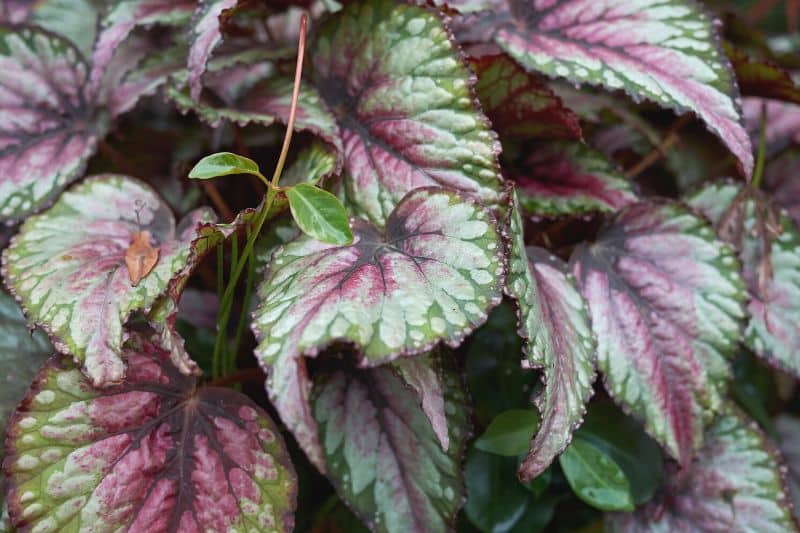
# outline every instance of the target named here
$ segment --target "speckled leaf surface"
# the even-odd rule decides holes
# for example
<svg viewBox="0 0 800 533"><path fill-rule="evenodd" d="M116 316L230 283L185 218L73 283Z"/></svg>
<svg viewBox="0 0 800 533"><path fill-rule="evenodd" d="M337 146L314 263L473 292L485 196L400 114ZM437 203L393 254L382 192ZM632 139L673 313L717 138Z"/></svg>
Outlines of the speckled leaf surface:
<svg viewBox="0 0 800 533"><path fill-rule="evenodd" d="M441 20L430 11L419 7L397 4L389 0L350 3L321 26L310 51L316 87L339 124L344 147L347 197L352 208L377 224L383 224L399 200L413 188L424 186L445 186L468 193L489 204L498 203L501 179L497 162L499 144L473 97L471 76Z"/></svg>
<svg viewBox="0 0 800 533"><path fill-rule="evenodd" d="M188 22L195 7L195 2L191 0L115 0L101 20L99 32L92 56L91 86L97 91L102 79L105 75L105 70L120 47L136 27L145 27L157 24L168 25L174 25Z"/></svg>
<svg viewBox="0 0 800 533"><path fill-rule="evenodd" d="M80 176L99 139L106 133L105 121L96 116L84 93L84 88L89 75L88 68L79 51L66 40L42 30L24 27L13 29L0 26L0 221L19 219L48 203L69 183Z"/></svg>
<svg viewBox="0 0 800 533"><path fill-rule="evenodd" d="M773 420L775 430L779 437L779 449L788 469L785 477L793 505L793 512L796 520L800 520L798 514L800 511L800 418L794 415L783 413Z"/></svg>
<svg viewBox="0 0 800 533"><path fill-rule="evenodd" d="M478 78L475 86L475 90L484 110L490 119L494 130L502 137L580 139L582 135L578 116L564 105L560 98L550 89L544 79L526 71L506 54L494 54L470 59L470 66Z"/></svg>
<svg viewBox="0 0 800 533"><path fill-rule="evenodd" d="M519 212L519 206L514 196L509 226L510 242L509 277L505 292L517 302L520 336L525 339L526 365L543 371L544 389L536 399L536 405L541 417L537 432L531 441L529 454L520 467L519 474L525 481L538 477L569 444L574 430L581 424L585 410L585 405L593 393L592 383L595 377L594 361L596 346L590 326L587 307L566 264L542 248L525 247L522 222Z"/></svg>
<svg viewBox="0 0 800 533"><path fill-rule="evenodd" d="M122 325L132 311L148 309L168 286L170 279L186 265L198 224L211 221L211 214L205 210L193 211L177 228L169 208L150 187L135 179L116 175L103 175L90 178L63 194L55 205L44 213L28 218L2 256L5 284L21 303L31 321L42 326L50 334L56 348L63 353L72 355L97 387L122 381L125 369L120 349L124 338ZM134 287L131 283L125 261L125 254L134 235L146 229L159 247L159 258L153 270Z"/></svg>
<svg viewBox="0 0 800 533"><path fill-rule="evenodd" d="M192 22L192 27L190 47L188 58L189 82L191 98L196 101L202 88L201 78L206 69L207 64L214 50L222 42L221 23L220 18L227 10L231 10L238 5L239 0L200 0L198 7Z"/></svg>
<svg viewBox="0 0 800 533"><path fill-rule="evenodd" d="M702 444L703 429L720 409L730 371L728 361L739 341L746 290L739 274L739 265L732 248L715 238L713 230L704 220L678 205L666 203L637 203L623 210L600 234L595 244L579 246L573 257L574 270L582 292L589 305L592 327L598 339L598 365L604 375L606 388L618 404L644 423L646 431L683 465L690 464L694 450Z"/></svg>
<svg viewBox="0 0 800 533"><path fill-rule="evenodd" d="M760 356L796 376L800 376L800 269L800 233L788 217L779 213L765 196L754 192L749 194L734 183L718 183L707 185L688 199L690 205L699 210L713 222L720 237L729 242L738 250L742 263L742 273L751 297L747 307L749 320L744 339L747 346Z"/></svg>
<svg viewBox="0 0 800 533"><path fill-rule="evenodd" d="M527 215L540 216L567 216L595 211L614 212L638 200L631 184L605 155L582 144L553 142L534 146L530 154L512 175L516 184L522 209Z"/></svg>
<svg viewBox="0 0 800 533"><path fill-rule="evenodd" d="M693 531L742 532L746 531L775 532L797 531L798 527L792 517L788 494L783 484L779 455L756 425L741 414L727 409L709 428L703 446L686 472L679 472L675 467L671 468L661 492L654 500L631 513L607 515L607 530L615 532L686 532Z"/></svg>
<svg viewBox="0 0 800 533"><path fill-rule="evenodd" d="M41 366L52 353L52 348L44 335L40 332L31 335L21 310L12 297L0 290L0 463L4 455L4 443L6 422L11 413L22 399L29 385ZM6 492L5 478L0 472L0 531L8 531L9 524L4 527L5 490Z"/></svg>
<svg viewBox="0 0 800 533"><path fill-rule="evenodd" d="M21 1L11 0L5 0L1 2L0 11L4 8L10 12L11 16L5 21L14 24L22 24L36 26L57 34L71 41L87 58L91 53L96 34L96 28L99 16L98 5L91 0L25 0Z"/></svg>
<svg viewBox="0 0 800 533"><path fill-rule="evenodd" d="M309 456L319 465L319 448L307 408L310 389L303 355L314 356L323 348L337 341L349 342L360 348L362 366L379 365L405 354L422 353L441 341L456 346L476 327L485 321L488 311L500 301L504 275L503 246L491 216L481 206L457 193L437 188L421 188L408 194L389 217L386 231L381 231L362 219L353 219L351 225L355 239L351 246L326 245L304 235L277 250L265 280L259 288L260 305L254 314L253 328L259 341L255 355L269 370L267 389L285 424L292 429Z"/></svg>
<svg viewBox="0 0 800 533"><path fill-rule="evenodd" d="M450 445L447 451L443 450L428 419L420 408L418 396L387 366L347 373L339 371L315 384L314 415L318 421L328 469L328 475L340 495L374 532L442 532L452 530L454 517L464 498L464 485L461 472L461 460L468 429L466 398L457 376L451 373L445 375L445 397Z"/></svg>
<svg viewBox="0 0 800 533"><path fill-rule="evenodd" d="M221 388L196 388L195 378L184 376L171 365L168 354L139 334L132 334L125 355L132 364L124 382L111 388L97 390L66 356L54 356L42 369L8 427L8 455L4 466L9 475L9 505L12 519L20 529L43 530L106 531L289 531L293 528L296 486L295 475L277 428L260 408L239 392Z"/></svg>
<svg viewBox="0 0 800 533"><path fill-rule="evenodd" d="M684 0L650 0L632 1L606 0L493 0L495 8L466 18L460 22L459 39L467 41L492 40L528 69L575 82L599 85L611 90L623 89L635 99L645 98L679 112L694 111L741 162L746 175L750 175L753 165L750 142L741 122L741 114L737 104L738 92L730 65L720 49L714 21L696 2Z"/></svg>

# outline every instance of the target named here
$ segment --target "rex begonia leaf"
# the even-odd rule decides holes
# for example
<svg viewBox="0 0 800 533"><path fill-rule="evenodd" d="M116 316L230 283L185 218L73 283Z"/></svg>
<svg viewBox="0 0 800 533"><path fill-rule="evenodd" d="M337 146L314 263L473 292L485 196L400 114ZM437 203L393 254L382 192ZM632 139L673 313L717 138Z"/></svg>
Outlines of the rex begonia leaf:
<svg viewBox="0 0 800 533"><path fill-rule="evenodd" d="M63 194L52 208L27 219L3 255L3 273L7 286L20 302L30 320L48 332L56 348L62 353L71 354L96 387L121 382L126 368L120 354L124 338L122 326L132 311L147 310L168 287L170 281L187 263L192 241L196 238L198 224L213 220L208 210L200 209L187 216L177 228L169 208L150 187L135 179L116 175L103 175L90 178ZM141 231L148 231L160 252L155 268L134 287L131 282L124 258L134 236Z"/></svg>
<svg viewBox="0 0 800 533"><path fill-rule="evenodd" d="M43 332L36 332L32 335L28 328L22 312L12 297L0 290L0 464L4 455L5 428L9 416L24 396L25 392L41 366L52 353L52 348ZM5 502L6 487L4 474L0 473L0 532L9 531L10 524L4 524Z"/></svg>
<svg viewBox="0 0 800 533"><path fill-rule="evenodd" d="M131 365L125 381L111 388L96 389L66 356L54 356L42 369L9 424L5 467L9 477L9 507L13 523L21 529L76 531L291 531L294 523L296 478L279 431L264 411L244 395L231 389L212 387L197 388L196 378L181 374L170 362L169 354L138 333L132 333L124 352Z"/></svg>
<svg viewBox="0 0 800 533"><path fill-rule="evenodd" d="M526 71L508 56L504 54L495 54L470 59L470 64L477 77L475 91L495 130L503 137L580 139L582 135L578 116L564 105L560 98L550 89L545 81L539 77Z"/></svg>
<svg viewBox="0 0 800 533"><path fill-rule="evenodd" d="M541 248L529 247L526 251L518 203L514 194L509 230L510 245L509 276L505 292L517 302L520 336L525 340L526 366L539 368L543 371L544 389L535 401L542 418L530 444L530 452L520 467L519 473L523 480L530 480L540 475L569 444L574 430L581 424L586 405L593 392L592 384L595 377L594 361L596 346L590 326L587 307L566 264Z"/></svg>
<svg viewBox="0 0 800 533"><path fill-rule="evenodd" d="M516 184L522 209L526 215L541 216L554 216L582 214L593 211L614 212L638 200L630 181L601 153L579 143L553 142L534 146L529 156L511 173Z"/></svg>
<svg viewBox="0 0 800 533"><path fill-rule="evenodd" d="M743 96L775 99L800 104L800 86L793 81L789 72L772 62L751 57L745 52L726 43L725 48L736 74L736 78Z"/></svg>
<svg viewBox="0 0 800 533"><path fill-rule="evenodd" d="M220 17L225 16L225 12L234 9L239 4L239 0L199 0L199 5L193 21L190 48L188 58L188 79L192 101L197 100L202 89L201 78L206 69L208 61L215 48L219 45L222 39L221 22Z"/></svg>
<svg viewBox="0 0 800 533"><path fill-rule="evenodd" d="M314 415L318 422L330 479L340 495L374 532L443 532L452 530L455 514L463 503L464 489L461 462L469 424L466 407L466 397L456 375L451 372L444 376L447 420L451 444L445 452L428 419L419 405L419 397L387 366L371 369L346 372L340 370L315 383Z"/></svg>
<svg viewBox="0 0 800 533"><path fill-rule="evenodd" d="M682 471L672 464L661 492L650 502L633 512L607 515L607 531L616 532L739 531L779 532L797 531L798 527L792 517L790 501L782 479L782 468L779 455L758 427L743 415L728 408L714 422L707 432L704 445L688 468Z"/></svg>
<svg viewBox="0 0 800 533"><path fill-rule="evenodd" d="M473 96L471 76L441 20L432 12L420 7L398 4L390 0L351 2L321 25L309 53L314 70L315 84L327 106L335 115L344 145L345 187L351 208L381 226L402 197L412 189L423 186L444 186L471 194L487 204L499 203L501 178L497 161L499 143Z"/></svg>
<svg viewBox="0 0 800 533"><path fill-rule="evenodd" d="M793 502L793 512L796 520L800 520L800 418L794 415L783 413L773 420L775 430L780 438L779 443L779 449L785 461L788 471L786 475L788 488Z"/></svg>
<svg viewBox="0 0 800 533"><path fill-rule="evenodd" d="M268 274L259 289L260 304L254 315L253 328L259 341L255 355L270 370L266 388L284 423L293 431L309 457L322 469L319 447L307 407L310 389L303 355L312 356L337 340L353 344L360 350L362 366L376 366L403 355L423 353L442 340L454 347L486 319L488 311L500 301L504 275L503 246L491 215L483 207L459 194L439 188L420 188L409 193L389 216L385 232L360 218L351 220L355 243L347 246L327 245L304 235L275 251Z"/></svg>
<svg viewBox="0 0 800 533"><path fill-rule="evenodd" d="M591 245L583 245L576 249L573 260L576 277L589 306L592 328L598 339L598 365L604 376L606 388L618 404L644 423L646 431L683 465L689 465L694 450L702 444L703 429L720 409L730 371L728 359L734 352L740 337L746 291L739 273L739 264L732 248L714 237L714 231L704 220L678 205L669 203L637 203L621 211Z"/></svg>
<svg viewBox="0 0 800 533"><path fill-rule="evenodd" d="M743 112L747 126L753 139L757 139L759 134L762 112L762 107L766 112L766 139L771 152L777 151L792 143L800 145L800 105L773 100L769 100L755 97L748 97L743 99Z"/></svg>
<svg viewBox="0 0 800 533"><path fill-rule="evenodd" d="M448 451L450 443L450 439L448 430L443 372L437 362L437 356L432 353L399 359L392 362L391 367L417 395L421 406L431 425L434 432L438 439L443 450Z"/></svg>
<svg viewBox="0 0 800 533"><path fill-rule="evenodd" d="M25 0L18 3L26 6L21 9L15 8L16 0L3 0L0 10L4 7L12 11L12 15L7 21L13 24L22 24L39 27L64 37L75 45L87 58L91 53L96 34L96 28L99 16L97 3L92 0Z"/></svg>
<svg viewBox="0 0 800 533"><path fill-rule="evenodd" d="M48 203L70 182L80 177L99 140L107 131L107 120L95 113L92 103L87 100L84 90L89 75L88 68L80 53L71 43L53 34L30 27L0 27L0 222L19 219Z"/></svg>
<svg viewBox="0 0 800 533"><path fill-rule="evenodd" d="M92 85L95 91L107 67L118 49L128 37L135 28L157 24L176 25L188 22L197 2L193 0L116 0L110 7L100 23L100 29L92 56Z"/></svg>
<svg viewBox="0 0 800 533"><path fill-rule="evenodd" d="M788 217L779 213L766 196L756 191L744 189L733 183L713 183L688 198L689 204L711 220L721 238L729 242L738 250L742 265L742 274L751 296L747 306L749 321L744 338L745 344L761 357L796 376L800 376L800 269L800 233Z"/></svg>
<svg viewBox="0 0 800 533"><path fill-rule="evenodd" d="M646 0L635 2L614 0L493 0L494 9L465 17L460 23L459 38L465 41L492 40L528 69L580 83L599 85L611 90L623 89L635 99L645 98L679 112L692 111L700 117L741 162L746 175L750 175L753 165L751 144L742 124L737 101L738 91L729 63L720 48L714 20L695 2L684 0Z"/></svg>

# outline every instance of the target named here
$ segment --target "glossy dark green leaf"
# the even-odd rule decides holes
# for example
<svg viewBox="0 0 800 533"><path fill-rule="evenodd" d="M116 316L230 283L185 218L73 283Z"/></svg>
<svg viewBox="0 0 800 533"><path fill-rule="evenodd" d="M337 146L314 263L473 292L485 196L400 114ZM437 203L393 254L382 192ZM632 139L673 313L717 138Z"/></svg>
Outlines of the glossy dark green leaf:
<svg viewBox="0 0 800 533"><path fill-rule="evenodd" d="M566 449L559 458L562 469L570 485L577 496L586 503L601 510L610 511L620 510L633 511L634 503L629 483L624 471L609 455L589 441L576 436L572 443Z"/></svg>
<svg viewBox="0 0 800 533"><path fill-rule="evenodd" d="M575 434L576 438L587 441L613 459L622 469L627 477L634 500L637 505L649 501L663 482L663 458L659 445L645 433L641 425L609 403L592 403L582 425Z"/></svg>
<svg viewBox="0 0 800 533"><path fill-rule="evenodd" d="M189 173L189 178L196 179L209 179L221 176L236 174L245 174L260 175L259 168L256 162L246 157L228 152L219 152L205 157L200 160Z"/></svg>
<svg viewBox="0 0 800 533"><path fill-rule="evenodd" d="M552 505L540 506L533 496L517 479L515 474L519 460L508 457L502 457L473 449L468 455L464 469L467 492L467 500L464 510L471 523L481 531L489 533L524 532L528 533L540 530L545 526L552 516Z"/></svg>
<svg viewBox="0 0 800 533"><path fill-rule="evenodd" d="M293 217L302 231L308 235L325 243L343 245L350 244L353 240L353 235L349 223L347 212L339 200L332 194L318 187L303 182L285 191Z"/></svg>
<svg viewBox="0 0 800 533"><path fill-rule="evenodd" d="M494 418L486 430L475 442L475 447L479 450L497 455L515 457L528 452L529 443L538 426L540 416L535 409L512 409L499 414Z"/></svg>

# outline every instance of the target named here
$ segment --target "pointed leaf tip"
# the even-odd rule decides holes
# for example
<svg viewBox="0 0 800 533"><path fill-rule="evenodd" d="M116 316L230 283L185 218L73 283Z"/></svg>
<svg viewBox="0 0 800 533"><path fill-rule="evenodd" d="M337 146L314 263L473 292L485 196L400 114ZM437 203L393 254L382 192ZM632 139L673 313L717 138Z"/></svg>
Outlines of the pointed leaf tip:
<svg viewBox="0 0 800 533"><path fill-rule="evenodd" d="M320 241L331 244L347 245L352 243L353 237L346 210L336 196L318 187L303 182L285 191L287 196L292 214L300 229L308 235Z"/></svg>
<svg viewBox="0 0 800 533"><path fill-rule="evenodd" d="M259 168L256 162L246 157L229 152L220 152L203 157L193 168L187 176L192 179L209 179L222 176L236 174L249 174L260 176Z"/></svg>

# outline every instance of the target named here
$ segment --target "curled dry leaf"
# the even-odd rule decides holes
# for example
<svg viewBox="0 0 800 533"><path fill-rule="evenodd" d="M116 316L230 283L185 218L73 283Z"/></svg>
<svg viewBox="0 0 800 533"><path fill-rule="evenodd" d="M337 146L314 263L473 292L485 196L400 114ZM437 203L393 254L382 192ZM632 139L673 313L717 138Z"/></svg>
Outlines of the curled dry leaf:
<svg viewBox="0 0 800 533"><path fill-rule="evenodd" d="M151 236L149 231L144 230L134 233L131 243L125 253L125 261L131 283L134 287L137 286L140 280L151 272L157 263L159 255L159 247L154 247L151 243Z"/></svg>

